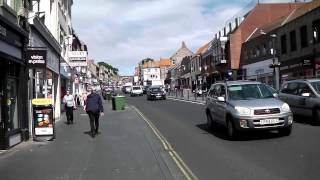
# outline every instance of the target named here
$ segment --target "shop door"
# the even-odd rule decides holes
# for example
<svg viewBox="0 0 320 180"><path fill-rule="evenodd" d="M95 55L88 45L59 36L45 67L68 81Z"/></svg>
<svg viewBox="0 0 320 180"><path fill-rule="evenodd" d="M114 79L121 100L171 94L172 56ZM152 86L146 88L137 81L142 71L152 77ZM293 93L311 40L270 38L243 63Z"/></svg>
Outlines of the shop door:
<svg viewBox="0 0 320 180"><path fill-rule="evenodd" d="M4 93L5 87L5 72L6 72L4 68L5 64L1 62L0 63L0 149L3 149L5 145L5 109L4 111L5 105L5 91Z"/></svg>

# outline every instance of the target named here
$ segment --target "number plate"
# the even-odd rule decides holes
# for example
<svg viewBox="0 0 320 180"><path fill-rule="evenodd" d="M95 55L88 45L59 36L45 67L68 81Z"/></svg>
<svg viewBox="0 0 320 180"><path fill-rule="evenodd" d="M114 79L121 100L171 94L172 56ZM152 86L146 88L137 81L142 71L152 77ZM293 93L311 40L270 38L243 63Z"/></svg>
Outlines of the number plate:
<svg viewBox="0 0 320 180"><path fill-rule="evenodd" d="M269 124L274 124L279 123L279 119L262 119L264 120L260 120L260 124L262 125Z"/></svg>
<svg viewBox="0 0 320 180"><path fill-rule="evenodd" d="M157 98L161 98L161 96L156 96Z"/></svg>

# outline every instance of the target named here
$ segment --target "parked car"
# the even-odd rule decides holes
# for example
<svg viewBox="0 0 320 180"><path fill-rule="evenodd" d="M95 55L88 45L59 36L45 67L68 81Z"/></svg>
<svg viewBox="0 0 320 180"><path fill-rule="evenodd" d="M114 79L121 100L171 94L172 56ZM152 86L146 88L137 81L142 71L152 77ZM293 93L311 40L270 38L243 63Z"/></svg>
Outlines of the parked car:
<svg viewBox="0 0 320 180"><path fill-rule="evenodd" d="M320 121L320 79L307 79L305 80L294 80L285 82L282 86L279 93L279 98L289 104L290 107L293 113L293 114L305 116L309 117L313 117L314 120L319 123Z"/></svg>
<svg viewBox="0 0 320 180"><path fill-rule="evenodd" d="M292 127L293 119L292 113L288 104L280 100L275 98L271 91L267 87L266 85L259 82L245 81L228 81L230 82L225 82L213 84L210 89L206 101L205 111L207 116L207 124L209 128L213 128L217 123L226 126L228 135L231 138L235 138L241 131L264 130L277 130L284 135L290 135Z"/></svg>
<svg viewBox="0 0 320 180"><path fill-rule="evenodd" d="M164 91L159 87L149 87L149 90L147 92L147 100L163 99L164 100L166 99L166 95L165 91Z"/></svg>
<svg viewBox="0 0 320 180"><path fill-rule="evenodd" d="M134 96L138 95L141 96L143 95L143 91L141 86L132 86L131 94L129 95Z"/></svg>

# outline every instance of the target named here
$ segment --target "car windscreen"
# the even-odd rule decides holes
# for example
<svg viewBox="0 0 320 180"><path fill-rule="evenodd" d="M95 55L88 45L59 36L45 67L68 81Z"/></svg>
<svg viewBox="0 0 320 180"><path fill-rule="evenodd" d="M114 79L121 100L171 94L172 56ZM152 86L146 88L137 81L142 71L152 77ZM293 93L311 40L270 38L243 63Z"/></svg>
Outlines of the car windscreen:
<svg viewBox="0 0 320 180"><path fill-rule="evenodd" d="M150 91L153 92L158 92L162 90L159 88L151 88Z"/></svg>
<svg viewBox="0 0 320 180"><path fill-rule="evenodd" d="M141 90L141 88L139 87L133 87L133 90Z"/></svg>
<svg viewBox="0 0 320 180"><path fill-rule="evenodd" d="M314 81L316 82L311 82L311 84L318 94L320 94L320 81Z"/></svg>
<svg viewBox="0 0 320 180"><path fill-rule="evenodd" d="M242 84L240 85L232 85L228 86L228 96L230 100L244 100L259 99L272 98L274 97L271 91L263 84Z"/></svg>

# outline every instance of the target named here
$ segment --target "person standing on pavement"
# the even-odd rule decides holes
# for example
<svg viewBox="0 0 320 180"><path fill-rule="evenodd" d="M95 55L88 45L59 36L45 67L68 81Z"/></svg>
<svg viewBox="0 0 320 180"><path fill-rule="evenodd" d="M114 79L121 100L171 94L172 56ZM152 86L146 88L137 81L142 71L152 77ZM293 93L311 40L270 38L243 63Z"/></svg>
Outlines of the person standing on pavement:
<svg viewBox="0 0 320 180"><path fill-rule="evenodd" d="M92 137L95 137L99 132L99 119L100 115L103 116L104 116L104 111L102 103L102 100L99 94L97 94L94 87L92 87L88 89L90 93L87 97L85 103L85 109L88 115L90 120L90 124L91 130L90 132Z"/></svg>
<svg viewBox="0 0 320 180"><path fill-rule="evenodd" d="M67 120L67 124L73 124L73 111L75 107L75 103L74 98L72 94L70 94L70 91L67 91L66 94L63 99L63 103L65 104L66 116Z"/></svg>

